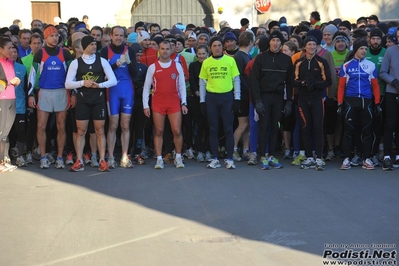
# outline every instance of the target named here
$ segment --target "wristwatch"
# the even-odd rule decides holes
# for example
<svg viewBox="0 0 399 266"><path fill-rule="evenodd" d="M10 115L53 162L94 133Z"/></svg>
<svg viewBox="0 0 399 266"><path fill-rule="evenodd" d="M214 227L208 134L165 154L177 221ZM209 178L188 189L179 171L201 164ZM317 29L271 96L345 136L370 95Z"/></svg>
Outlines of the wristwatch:
<svg viewBox="0 0 399 266"><path fill-rule="evenodd" d="M181 105L182 106L183 106L187 107L187 103L186 102L182 102Z"/></svg>

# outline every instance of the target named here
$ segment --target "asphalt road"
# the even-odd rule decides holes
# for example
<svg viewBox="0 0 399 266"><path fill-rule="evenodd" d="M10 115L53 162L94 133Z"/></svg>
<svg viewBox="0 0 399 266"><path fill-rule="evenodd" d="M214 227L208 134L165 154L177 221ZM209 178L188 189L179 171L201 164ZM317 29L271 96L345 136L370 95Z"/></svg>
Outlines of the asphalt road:
<svg viewBox="0 0 399 266"><path fill-rule="evenodd" d="M399 171L365 170L358 167L347 171L339 170L341 160L326 164L326 171L302 170L283 159L284 168L262 171L256 166L247 166L244 162L236 163L237 169L207 169L206 165L187 160L185 169L177 169L171 164L165 165L165 170L153 170L155 160L147 160L147 164L130 169L117 168L108 173L101 173L96 169L86 166L85 171L76 173L53 168L46 170L39 169L39 163L8 173L0 173L0 265L203 265L323 265L323 252L334 244L396 244L393 248L384 250L396 250L399 243Z"/></svg>

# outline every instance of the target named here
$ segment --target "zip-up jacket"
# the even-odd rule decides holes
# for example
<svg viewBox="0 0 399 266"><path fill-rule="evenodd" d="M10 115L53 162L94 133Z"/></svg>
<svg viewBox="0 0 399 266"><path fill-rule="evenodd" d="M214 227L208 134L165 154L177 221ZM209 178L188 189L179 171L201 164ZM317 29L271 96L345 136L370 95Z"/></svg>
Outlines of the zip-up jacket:
<svg viewBox="0 0 399 266"><path fill-rule="evenodd" d="M314 100L323 98L325 95L325 89L331 86L332 82L330 67L325 59L321 57L316 54L309 61L306 56L299 58L294 64L294 78L292 84L294 87L298 87L298 99L303 100ZM310 81L313 83L313 89L309 90L305 84Z"/></svg>
<svg viewBox="0 0 399 266"><path fill-rule="evenodd" d="M338 103L341 104L343 103L345 97L350 97L372 99L374 95L374 100L375 104L380 103L380 88L378 82L378 78L377 74L376 65L372 62L366 59L358 59L354 58L349 61L343 64L340 71L340 75L338 91Z"/></svg>
<svg viewBox="0 0 399 266"><path fill-rule="evenodd" d="M270 93L284 95L284 90L286 87L287 97L289 101L292 99L292 87L291 83L293 75L293 68L291 58L282 52L274 53L269 50L256 56L251 73L251 79L252 93L254 102L258 102L262 101L261 94L266 93Z"/></svg>

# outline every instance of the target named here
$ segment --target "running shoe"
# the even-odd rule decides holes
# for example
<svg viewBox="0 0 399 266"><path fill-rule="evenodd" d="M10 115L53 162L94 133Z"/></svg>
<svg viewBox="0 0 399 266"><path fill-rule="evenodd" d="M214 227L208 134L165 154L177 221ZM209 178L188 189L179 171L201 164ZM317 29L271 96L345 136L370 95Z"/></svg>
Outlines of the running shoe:
<svg viewBox="0 0 399 266"><path fill-rule="evenodd" d="M46 158L42 159L40 159L40 168L43 169L48 169L50 165L50 163L48 159Z"/></svg>
<svg viewBox="0 0 399 266"><path fill-rule="evenodd" d="M72 165L74 164L73 159L73 154L71 151L67 154L65 163L68 165Z"/></svg>
<svg viewBox="0 0 399 266"><path fill-rule="evenodd" d="M64 162L62 158L57 158L57 160L55 162L55 168L58 169L64 169L65 167L65 166Z"/></svg>
<svg viewBox="0 0 399 266"><path fill-rule="evenodd" d="M253 153L250 153L248 162L246 163L249 165L256 165L257 163L257 154L255 152L251 152Z"/></svg>
<svg viewBox="0 0 399 266"><path fill-rule="evenodd" d="M341 170L347 170L351 169L351 162L349 158L348 157L344 159L340 167Z"/></svg>
<svg viewBox="0 0 399 266"><path fill-rule="evenodd" d="M25 162L28 164L33 164L33 157L31 152L29 152L26 154L26 158Z"/></svg>
<svg viewBox="0 0 399 266"><path fill-rule="evenodd" d="M136 154L132 160L132 162L135 164L142 165L146 164L145 163L144 157L143 159L139 154Z"/></svg>
<svg viewBox="0 0 399 266"><path fill-rule="evenodd" d="M92 153L90 160L91 162L91 167L96 168L94 167L99 167L99 164L97 158L97 153Z"/></svg>
<svg viewBox="0 0 399 266"><path fill-rule="evenodd" d="M316 167L316 163L313 157L308 157L310 158L307 158L301 162L300 167L302 169L307 169L314 168Z"/></svg>
<svg viewBox="0 0 399 266"><path fill-rule="evenodd" d="M283 156L283 159L291 159L292 158L290 149L286 149Z"/></svg>
<svg viewBox="0 0 399 266"><path fill-rule="evenodd" d="M334 159L334 157L335 155L333 150L329 150L327 154L326 159L328 161L333 161Z"/></svg>
<svg viewBox="0 0 399 266"><path fill-rule="evenodd" d="M164 163L165 164L169 164L174 162L173 155L171 153L167 153L164 157L163 159Z"/></svg>
<svg viewBox="0 0 399 266"><path fill-rule="evenodd" d="M325 164L323 160L319 158L318 157L315 161L315 170L320 171L324 171L325 169Z"/></svg>
<svg viewBox="0 0 399 266"><path fill-rule="evenodd" d="M156 165L155 165L154 169L163 169L164 167L164 163L163 159L157 159Z"/></svg>
<svg viewBox="0 0 399 266"><path fill-rule="evenodd" d="M55 160L52 154L50 153L46 153L46 156L48 160L50 163L51 164L55 163Z"/></svg>
<svg viewBox="0 0 399 266"><path fill-rule="evenodd" d="M383 161L382 169L385 171L388 170L392 170L392 162L390 158L385 158Z"/></svg>
<svg viewBox="0 0 399 266"><path fill-rule="evenodd" d="M373 170L375 169L374 164L368 157L366 160L363 160L362 167L364 169L369 170Z"/></svg>
<svg viewBox="0 0 399 266"><path fill-rule="evenodd" d="M212 159L211 161L207 166L207 168L209 168L213 169L221 167L220 163L218 159Z"/></svg>
<svg viewBox="0 0 399 266"><path fill-rule="evenodd" d="M83 156L83 160L85 165L91 163L91 160L90 156L91 158L89 151L87 154L86 152Z"/></svg>
<svg viewBox="0 0 399 266"><path fill-rule="evenodd" d="M178 168L184 168L185 166L183 162L182 157L176 157L174 161L175 167Z"/></svg>
<svg viewBox="0 0 399 266"><path fill-rule="evenodd" d="M239 153L238 150L235 150L233 153L233 160L238 162L242 161L242 158Z"/></svg>
<svg viewBox="0 0 399 266"><path fill-rule="evenodd" d="M187 158L187 159L191 159L195 158L194 151L193 152L192 148L190 148L186 150L184 154L184 156L188 157Z"/></svg>
<svg viewBox="0 0 399 266"><path fill-rule="evenodd" d="M109 168L107 162L105 160L101 159L100 158L99 165L99 171L104 172L109 172Z"/></svg>
<svg viewBox="0 0 399 266"><path fill-rule="evenodd" d="M196 161L199 163L207 161L205 160L205 156L203 152L198 152L196 159Z"/></svg>
<svg viewBox="0 0 399 266"><path fill-rule="evenodd" d="M114 157L112 156L111 155L108 159L108 163L107 161L108 167L110 169L115 169L117 166L117 164Z"/></svg>
<svg viewBox="0 0 399 266"><path fill-rule="evenodd" d="M393 168L399 168L399 161L397 158L393 163Z"/></svg>
<svg viewBox="0 0 399 266"><path fill-rule="evenodd" d="M362 165L362 160L359 155L356 154L354 157L353 159L352 157L351 164L353 166L357 166Z"/></svg>
<svg viewBox="0 0 399 266"><path fill-rule="evenodd" d="M269 162L265 156L262 156L260 159L260 169L265 170L269 170L270 168Z"/></svg>
<svg viewBox="0 0 399 266"><path fill-rule="evenodd" d="M16 165L19 167L26 167L27 165L26 161L24 160L23 156L18 156L20 157L17 157L16 161Z"/></svg>
<svg viewBox="0 0 399 266"><path fill-rule="evenodd" d="M226 168L229 169L236 169L236 167L234 163L234 160L228 159L226 159L224 160Z"/></svg>
<svg viewBox="0 0 399 266"><path fill-rule="evenodd" d="M297 165L297 166L301 165L302 162L307 159L304 155L300 154L299 153L291 163L293 165Z"/></svg>
<svg viewBox="0 0 399 266"><path fill-rule="evenodd" d="M211 151L207 151L205 154L205 159L207 162L211 162L213 159L212 160L212 156L210 152Z"/></svg>
<svg viewBox="0 0 399 266"><path fill-rule="evenodd" d="M371 158L372 163L373 161L374 166L380 166L380 161L379 163L378 157L379 156L375 155Z"/></svg>
<svg viewBox="0 0 399 266"><path fill-rule="evenodd" d="M274 158L276 157L270 156L268 159L269 165L276 169L279 169L283 167L284 166L280 163L279 163L278 159Z"/></svg>
<svg viewBox="0 0 399 266"><path fill-rule="evenodd" d="M134 166L130 159L127 157L122 157L120 164L121 167L124 168L134 168Z"/></svg>
<svg viewBox="0 0 399 266"><path fill-rule="evenodd" d="M81 161L77 159L73 166L70 166L72 167L68 170L72 172L77 172L82 171L84 170L84 166L81 162Z"/></svg>

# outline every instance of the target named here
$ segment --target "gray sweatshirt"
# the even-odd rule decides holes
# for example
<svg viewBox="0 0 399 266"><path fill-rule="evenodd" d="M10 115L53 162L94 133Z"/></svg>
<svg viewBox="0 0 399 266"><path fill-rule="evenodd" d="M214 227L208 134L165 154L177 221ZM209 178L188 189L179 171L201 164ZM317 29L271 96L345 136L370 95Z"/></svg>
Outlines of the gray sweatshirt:
<svg viewBox="0 0 399 266"><path fill-rule="evenodd" d="M399 93L391 84L391 83L394 79L398 79L399 81L399 46L395 45L387 49L387 50L382 61L382 65L381 66L379 75L387 84L386 88L386 92L391 93L399 94Z"/></svg>

